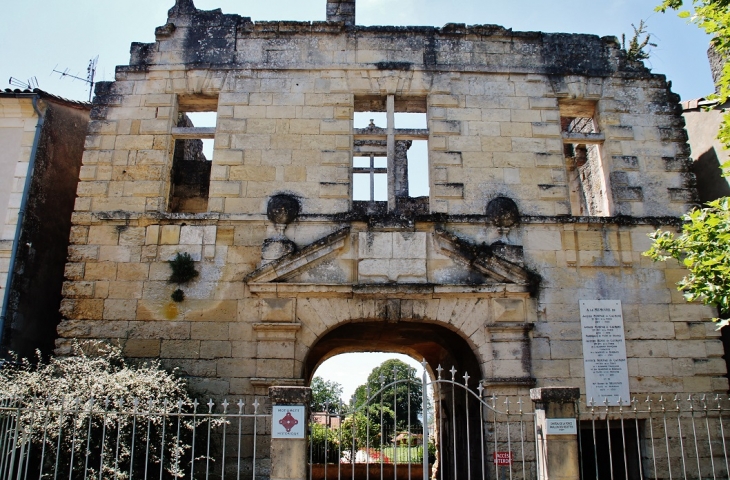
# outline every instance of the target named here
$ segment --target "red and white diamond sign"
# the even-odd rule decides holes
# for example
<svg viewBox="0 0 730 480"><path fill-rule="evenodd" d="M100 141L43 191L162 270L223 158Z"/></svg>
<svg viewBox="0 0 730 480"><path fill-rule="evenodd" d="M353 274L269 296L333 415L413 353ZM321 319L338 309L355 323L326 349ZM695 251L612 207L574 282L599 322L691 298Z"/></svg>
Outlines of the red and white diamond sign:
<svg viewBox="0 0 730 480"><path fill-rule="evenodd" d="M301 439L305 438L305 423L304 419L305 415L305 407L302 405L274 405L272 411L272 438L276 438Z"/></svg>

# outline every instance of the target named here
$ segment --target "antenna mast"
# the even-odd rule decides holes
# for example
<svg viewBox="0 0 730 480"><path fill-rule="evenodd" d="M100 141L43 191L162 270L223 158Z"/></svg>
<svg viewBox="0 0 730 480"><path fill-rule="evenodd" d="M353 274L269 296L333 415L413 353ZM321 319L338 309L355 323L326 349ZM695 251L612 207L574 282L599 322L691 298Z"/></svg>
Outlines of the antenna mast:
<svg viewBox="0 0 730 480"><path fill-rule="evenodd" d="M60 71L55 68L51 71L61 75L61 78L65 77L69 77L73 79L80 80L88 84L89 86L89 102L91 102L95 83L95 77L97 66L99 56L98 55L90 60L87 69L87 76L88 77L84 78L68 73L68 68L63 71Z"/></svg>
<svg viewBox="0 0 730 480"><path fill-rule="evenodd" d="M14 86L24 88L22 89L32 90L39 87L39 85L36 77L34 76L25 81L23 81L15 77L10 77L9 84Z"/></svg>

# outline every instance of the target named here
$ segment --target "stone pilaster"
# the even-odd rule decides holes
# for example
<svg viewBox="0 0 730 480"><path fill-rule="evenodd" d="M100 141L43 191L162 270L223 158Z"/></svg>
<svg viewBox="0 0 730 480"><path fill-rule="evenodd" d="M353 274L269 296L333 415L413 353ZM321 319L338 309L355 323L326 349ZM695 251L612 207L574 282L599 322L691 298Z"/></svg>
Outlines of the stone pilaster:
<svg viewBox="0 0 730 480"><path fill-rule="evenodd" d="M544 387L530 390L531 399L535 404L537 439L538 471L538 480L578 480L580 476L580 465L577 430L578 426L576 415L575 403L580 395L580 389L576 387ZM563 420L562 424L568 424L573 423L573 428L568 427L561 430L555 427L555 420Z"/></svg>

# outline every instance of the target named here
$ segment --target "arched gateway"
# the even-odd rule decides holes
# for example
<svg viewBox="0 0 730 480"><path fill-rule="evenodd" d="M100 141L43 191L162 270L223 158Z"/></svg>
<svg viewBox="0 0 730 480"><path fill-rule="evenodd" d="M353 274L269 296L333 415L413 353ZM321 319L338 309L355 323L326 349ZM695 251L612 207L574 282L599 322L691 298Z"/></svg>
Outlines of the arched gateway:
<svg viewBox="0 0 730 480"><path fill-rule="evenodd" d="M286 225L296 218L299 204L292 198L281 194L269 202L269 220L278 225L276 234L264 243L264 256L269 252L288 252L279 258L265 260L265 265L245 277L250 292L260 298L262 317L271 319L255 325L261 352L273 351L289 342L294 345L294 379L282 379L282 383L296 381L297 377L307 385L320 362L340 353L360 351L402 352L423 361L432 381L448 377L461 385L435 382L436 442L439 452L438 474L448 478L466 477L470 472L478 476L483 463L483 421L479 399L466 391L470 389L483 398L493 394L527 394L527 388L535 384L531 374L530 334L536 314L533 295L540 280L522 266L522 247L498 241L489 246L433 224L417 228L410 224L370 226L352 223L293 251L288 251L293 242L284 235ZM489 218L495 223L515 224L519 215L513 201L501 197L490 204ZM260 346L270 340L272 348Z"/></svg>
<svg viewBox="0 0 730 480"><path fill-rule="evenodd" d="M434 426L433 432L419 430L428 445L430 433L438 454L437 466L432 473L441 479L441 469L445 470L443 478L454 478L454 474L465 478L471 469L477 478L480 474L483 439L480 435L481 429L479 402L472 395L465 395L466 390L447 383L435 383L431 381L441 376L443 371L451 369L458 374L459 383L472 378L470 387L476 390L482 376L481 364L470 342L446 326L430 322L402 322L365 321L340 325L321 337L311 349L304 365L305 377L309 382L318 364L334 355L349 352L376 351L403 353L422 360L430 378L424 386L435 387L433 413L437 418L431 420ZM402 452L411 447L410 440L403 448L403 442L396 439L396 429L393 424L388 441L395 446L390 456L397 455L398 443ZM401 452L401 471L413 473L409 468L414 461ZM345 444L336 450L337 456L329 462L338 463L343 449L353 451L349 444ZM378 404L378 392L372 391L372 402ZM351 443L362 445L365 439L359 438ZM410 424L402 432L411 436ZM454 462L455 452L459 452L460 462ZM346 420L352 413L337 416ZM466 461L470 453L472 462ZM429 456L427 450L420 454ZM451 378L447 372L443 378ZM469 410L473 414L467 419ZM376 430L373 437L380 435ZM474 433L468 436L467 430ZM401 417L407 416L400 412Z"/></svg>

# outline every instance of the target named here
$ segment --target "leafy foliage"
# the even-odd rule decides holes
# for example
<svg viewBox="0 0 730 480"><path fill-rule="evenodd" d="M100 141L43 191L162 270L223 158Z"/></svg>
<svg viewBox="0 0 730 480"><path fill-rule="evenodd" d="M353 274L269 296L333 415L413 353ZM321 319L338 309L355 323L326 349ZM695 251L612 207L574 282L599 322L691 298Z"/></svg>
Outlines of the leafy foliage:
<svg viewBox="0 0 730 480"><path fill-rule="evenodd" d="M681 235L677 236L670 232L659 230L650 235L654 242L651 248L643 254L658 262L674 258L688 269L689 273L677 285L688 301L699 301L705 304L717 306L722 313L730 313L730 198L725 197L709 203L707 208L697 209L685 215ZM729 320L716 319L720 327L727 325Z"/></svg>
<svg viewBox="0 0 730 480"><path fill-rule="evenodd" d="M680 10L678 15L683 18L687 18L690 22L695 24L713 37L711 41L718 54L726 61L723 66L723 70L718 85L718 92L707 97L711 100L718 100L721 105L730 98L730 62L726 62L730 57L730 0L692 0L692 11L686 10L681 10L684 6L684 0L663 0L662 4L656 9L664 13L667 9ZM730 111L724 115L718 138L725 148L730 148ZM721 167L730 169L730 161Z"/></svg>
<svg viewBox="0 0 730 480"><path fill-rule="evenodd" d="M188 283L199 275L199 273L195 268L194 262L189 253L185 252L182 253L178 252L174 258L168 262L170 265L172 272L169 278L169 283L184 284Z"/></svg>
<svg viewBox="0 0 730 480"><path fill-rule="evenodd" d="M176 302L179 303L185 300L185 295L184 291L178 288L178 289L174 290L172 294L171 295L171 299Z"/></svg>
<svg viewBox="0 0 730 480"><path fill-rule="evenodd" d="M627 49L626 42L626 38L625 34L622 34L622 47L627 53L627 58L632 61L641 61L649 58L650 54L645 49L650 46L654 47L658 46L654 43L650 43L651 34L646 32L646 25L643 19L639 24L638 29L634 24L630 24L634 30L634 34ZM642 40L641 35L646 35Z"/></svg>
<svg viewBox="0 0 730 480"><path fill-rule="evenodd" d="M0 369L0 396L51 399L55 402L60 402L62 398L101 399L107 397L130 405L134 397L155 400L187 398L187 391L183 381L161 368L158 360L138 365L129 365L124 359L120 348L99 342L88 342L84 344L75 343L73 356L51 357L48 363L32 362L25 358L11 366Z"/></svg>
<svg viewBox="0 0 730 480"><path fill-rule="evenodd" d="M326 380L316 375L312 380L310 386L312 390L312 403L311 407L314 412L325 412L333 413L337 412L341 400L342 392L342 386L338 383L330 380Z"/></svg>
<svg viewBox="0 0 730 480"><path fill-rule="evenodd" d="M88 461L90 477L126 478L128 472L140 477L145 467L144 462L132 463L131 458L148 458L149 465L156 465L175 477L182 473L181 466L190 449L189 438L194 423L186 421L180 422L181 441L168 437L164 446L157 440L151 442L148 453L144 449L145 438L158 439L165 418L164 413L172 413L180 407L175 400L188 407L190 401L183 381L161 368L158 362L150 362L140 365L130 365L125 362L119 348L96 342L90 342L82 346L76 343L74 356L53 357L45 364L39 361L34 364L26 359L6 365L0 370L0 401L6 404L29 406L31 408L18 410L18 421L24 434L23 442L29 442L34 453L58 448L57 455L47 454L43 460L33 457L28 461L35 479L40 472L84 470ZM87 454L85 442L78 441L68 432L81 432L89 437L94 449ZM148 424L146 431L137 429L137 443L129 442L134 433L133 422ZM100 456L99 451L113 452L120 445L117 455ZM132 410L136 411L136 417L125 413ZM161 446L169 453L163 458Z"/></svg>
<svg viewBox="0 0 730 480"><path fill-rule="evenodd" d="M389 359L371 371L365 384L358 387L355 393L355 409L368 403L368 391L372 399L379 404L382 396L382 406L396 415L398 429L406 429L409 422L413 426L420 426L419 416L422 410L422 386L415 369L396 359ZM369 415L374 423L379 423L380 414L371 410ZM396 385L382 389L382 385L387 385L398 380ZM374 405L369 409L378 407Z"/></svg>

